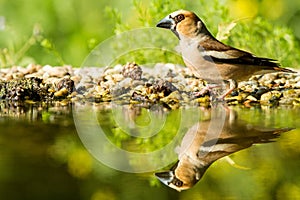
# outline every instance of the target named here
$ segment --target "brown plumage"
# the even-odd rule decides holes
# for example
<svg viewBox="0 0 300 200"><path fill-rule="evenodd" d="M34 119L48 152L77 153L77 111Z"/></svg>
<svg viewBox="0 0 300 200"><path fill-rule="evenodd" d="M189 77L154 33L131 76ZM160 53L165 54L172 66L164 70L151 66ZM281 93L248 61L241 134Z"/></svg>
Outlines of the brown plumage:
<svg viewBox="0 0 300 200"><path fill-rule="evenodd" d="M199 17L193 12L183 10L179 10L172 13L158 23L157 27L169 29L179 38L181 53L186 66L191 69L195 76L213 83L220 83L224 80L228 80L241 81L246 80L255 74L259 74L275 72L285 72L294 73L294 71L285 68L281 68L279 63L275 60L256 56L248 52L224 44L213 37Z"/></svg>
<svg viewBox="0 0 300 200"><path fill-rule="evenodd" d="M255 127L242 120L238 119L237 113L227 107L220 106L211 110L206 110L209 112L214 112L210 115L217 116L215 118L197 123L188 130L183 139L179 148L177 148L178 160L170 170L156 173L156 175L162 182L170 187L179 191L188 189L194 186L202 177L211 164L217 160L223 157L252 146L253 144L273 142L282 133L292 130L292 128L271 128Z"/></svg>

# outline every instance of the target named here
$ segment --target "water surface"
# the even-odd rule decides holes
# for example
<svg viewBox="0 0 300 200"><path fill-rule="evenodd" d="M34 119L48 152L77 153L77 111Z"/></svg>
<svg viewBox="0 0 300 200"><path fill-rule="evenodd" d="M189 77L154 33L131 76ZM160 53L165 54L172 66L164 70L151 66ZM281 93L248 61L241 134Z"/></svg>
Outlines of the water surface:
<svg viewBox="0 0 300 200"><path fill-rule="evenodd" d="M186 133L195 123L208 121L217 116L222 120L223 109L215 114L212 109L202 108L183 108L172 111L159 106L145 108L137 106L101 105L77 105L61 107L54 104L36 106L28 104L22 106L1 104L0 133L0 199L139 199L259 199L291 199L300 198L300 152L299 148L300 140L300 108L278 107L274 108L264 107L251 108L237 107L230 107L236 114L225 122L220 119L220 123L210 123L214 128L225 123L231 123L237 119L242 121L245 128L258 127L266 129L293 128L296 129L286 132L266 143L257 144L234 153L229 157L235 164L229 163L228 159L221 158L213 163L207 170L200 181L192 188L180 193L164 185L154 176L155 172L168 170L178 158L174 150L176 146L180 145ZM89 139L94 139L88 127L94 127L96 123L114 146L127 152L146 155L137 159L126 154L126 166L127 172L117 170L102 163L93 148L98 148L97 143L102 153L113 151L96 140L88 147L82 139L82 133ZM166 151L162 151L161 159L146 157L147 154L160 150L164 150L167 145ZM75 126L74 117L80 121L80 127ZM119 163L115 161L109 164ZM78 114L73 116L74 112Z"/></svg>

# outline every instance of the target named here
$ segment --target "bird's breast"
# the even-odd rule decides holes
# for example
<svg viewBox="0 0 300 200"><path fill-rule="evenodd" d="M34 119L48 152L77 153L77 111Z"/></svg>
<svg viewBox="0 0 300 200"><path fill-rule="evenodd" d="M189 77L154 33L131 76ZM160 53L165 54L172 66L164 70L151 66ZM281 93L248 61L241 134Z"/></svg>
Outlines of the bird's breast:
<svg viewBox="0 0 300 200"><path fill-rule="evenodd" d="M222 83L223 78L221 74L219 72L218 66L214 63L212 59L204 59L205 51L200 51L199 48L199 38L198 40L194 39L183 39L185 40L180 40L180 50L183 60L185 64L192 72L196 77L206 80L210 82L218 83Z"/></svg>

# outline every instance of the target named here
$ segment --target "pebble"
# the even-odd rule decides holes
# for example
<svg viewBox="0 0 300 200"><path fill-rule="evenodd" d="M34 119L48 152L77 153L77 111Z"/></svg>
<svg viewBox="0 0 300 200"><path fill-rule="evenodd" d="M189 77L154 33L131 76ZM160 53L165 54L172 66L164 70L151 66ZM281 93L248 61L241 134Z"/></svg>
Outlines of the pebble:
<svg viewBox="0 0 300 200"><path fill-rule="evenodd" d="M57 97L63 97L67 95L68 93L68 91L65 87L60 90L54 93L54 96Z"/></svg>
<svg viewBox="0 0 300 200"><path fill-rule="evenodd" d="M282 94L280 91L275 91L277 90L273 91L272 91L262 94L260 98L260 102L263 104L267 104L275 102L280 100L280 98Z"/></svg>
<svg viewBox="0 0 300 200"><path fill-rule="evenodd" d="M188 68L179 65L158 63L151 66L141 66L135 63L127 63L124 65L117 65L113 67L91 67L73 68L70 66L53 66L47 65L43 66L39 65L31 64L26 67L16 67L0 69L0 98L6 100L34 102L37 101L60 101L64 106L69 102L79 101L106 102L110 102L115 100L134 103L162 103L172 109L176 109L180 106L191 103L196 103L200 105L208 105L211 100L208 93L197 98L193 94L202 90L205 86L206 82L196 78ZM233 105L237 104L254 105L258 104L267 105L281 104L298 106L300 101L300 74L276 73L252 76L248 81L240 82L237 89L230 95L225 98L228 103ZM33 84L32 88L29 84Z"/></svg>
<svg viewBox="0 0 300 200"><path fill-rule="evenodd" d="M140 80L142 76L142 68L135 63L128 63L125 65L124 66L122 70L122 75L126 78L130 78L134 80Z"/></svg>
<svg viewBox="0 0 300 200"><path fill-rule="evenodd" d="M299 88L300 90L300 79L294 86L294 88Z"/></svg>

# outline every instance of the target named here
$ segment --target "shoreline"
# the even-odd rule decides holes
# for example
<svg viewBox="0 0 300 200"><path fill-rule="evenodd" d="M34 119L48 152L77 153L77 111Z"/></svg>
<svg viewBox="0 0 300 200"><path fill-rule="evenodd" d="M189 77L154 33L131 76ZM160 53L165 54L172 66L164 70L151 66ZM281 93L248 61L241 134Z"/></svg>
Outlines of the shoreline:
<svg viewBox="0 0 300 200"><path fill-rule="evenodd" d="M210 96L222 94L223 88L214 90L197 97L193 94L202 90L206 85L205 81L199 79L193 76L189 69L175 64L156 64L151 68L144 66L140 66L134 63L128 63L124 65L117 65L112 68L86 67L80 68L74 68L70 66L63 66L53 67L49 65L43 66L30 64L26 67L16 67L0 69L0 101L36 103L41 102L58 102L63 106L75 102L90 102L95 103L108 102L112 102L128 104L142 104L146 105L161 104L171 109L175 109L188 104L203 106L209 106L211 102ZM253 76L247 81L240 82L237 89L225 99L228 105L243 105L248 107L260 105L271 106L300 106L300 76L299 69L297 74L279 72Z"/></svg>

